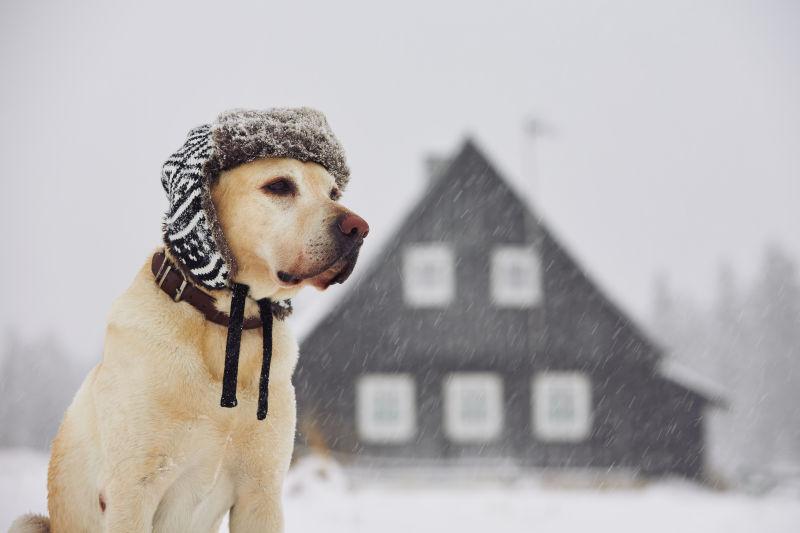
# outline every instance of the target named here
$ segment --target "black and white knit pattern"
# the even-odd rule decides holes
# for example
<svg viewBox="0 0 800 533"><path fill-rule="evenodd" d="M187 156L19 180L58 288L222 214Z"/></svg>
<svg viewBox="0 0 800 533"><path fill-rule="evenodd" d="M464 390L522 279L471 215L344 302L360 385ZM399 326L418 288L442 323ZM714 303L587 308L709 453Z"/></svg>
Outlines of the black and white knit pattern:
<svg viewBox="0 0 800 533"><path fill-rule="evenodd" d="M171 252L191 274L195 281L211 289L221 289L228 285L228 277L231 268L224 256L221 247L226 244L216 242L214 227L216 223L214 214L207 211L211 208L209 186L204 171L206 164L213 155L214 149L210 133L211 127L205 124L190 131L183 146L165 161L162 167L161 181L169 202L169 208L164 219L164 239Z"/></svg>

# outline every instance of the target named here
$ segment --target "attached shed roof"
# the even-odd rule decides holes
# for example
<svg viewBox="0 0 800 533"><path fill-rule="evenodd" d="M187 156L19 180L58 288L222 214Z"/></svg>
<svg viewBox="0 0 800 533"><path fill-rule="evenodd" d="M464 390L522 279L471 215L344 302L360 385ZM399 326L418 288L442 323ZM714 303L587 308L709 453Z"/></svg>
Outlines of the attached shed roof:
<svg viewBox="0 0 800 533"><path fill-rule="evenodd" d="M728 404L726 397L726 393L722 386L695 370L671 357L662 357L657 367L658 373L664 378L680 386L693 392L706 401L718 407L727 408Z"/></svg>

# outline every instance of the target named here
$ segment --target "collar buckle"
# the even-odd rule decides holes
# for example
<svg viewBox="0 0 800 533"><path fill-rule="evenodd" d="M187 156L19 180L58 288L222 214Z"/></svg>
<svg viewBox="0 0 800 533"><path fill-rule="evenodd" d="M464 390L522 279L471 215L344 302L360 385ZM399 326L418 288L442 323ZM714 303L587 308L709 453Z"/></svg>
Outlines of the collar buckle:
<svg viewBox="0 0 800 533"><path fill-rule="evenodd" d="M184 291L188 284L187 280L177 268L173 268L169 262L165 254L161 265L155 275L155 279L158 287L164 289L163 285L169 273L173 271L179 275L181 279L181 281L172 299L176 302L180 302Z"/></svg>
<svg viewBox="0 0 800 533"><path fill-rule="evenodd" d="M176 292L173 298L174 302L180 302L183 292L187 285L187 279L183 278L181 283Z"/></svg>

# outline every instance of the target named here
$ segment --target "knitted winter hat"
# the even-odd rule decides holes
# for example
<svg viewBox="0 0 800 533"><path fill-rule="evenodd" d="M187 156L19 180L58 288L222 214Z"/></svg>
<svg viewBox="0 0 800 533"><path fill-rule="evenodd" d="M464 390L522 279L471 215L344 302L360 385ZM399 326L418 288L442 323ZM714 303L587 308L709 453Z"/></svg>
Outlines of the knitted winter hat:
<svg viewBox="0 0 800 533"><path fill-rule="evenodd" d="M233 110L221 114L214 123L197 127L190 131L184 145L162 165L161 182L170 203L163 222L163 236L165 244L183 272L196 283L210 289L231 288L233 294L229 316L221 406L234 407L237 403L236 395L239 351L244 320L244 309L249 287L235 282L236 264L230 251L211 200L211 187L221 172L263 157L284 157L320 164L331 173L340 189L344 188L350 176L343 149L320 111L304 108L277 108L263 111L253 110ZM259 387L257 418L264 419L267 414L269 370L272 352L272 316L281 317L292 308L288 302L274 302L266 298L258 301L263 337L263 358Z"/></svg>
<svg viewBox="0 0 800 533"><path fill-rule="evenodd" d="M230 285L236 273L236 265L219 224L210 194L211 187L221 172L263 157L284 157L320 164L332 174L339 188L344 189L350 176L343 148L331 130L324 115L315 109L303 108L278 108L267 110L233 110L222 113L214 123L195 128L190 131L184 144L162 166L161 182L170 203L163 224L164 242L183 270L197 283L211 289L219 289Z"/></svg>

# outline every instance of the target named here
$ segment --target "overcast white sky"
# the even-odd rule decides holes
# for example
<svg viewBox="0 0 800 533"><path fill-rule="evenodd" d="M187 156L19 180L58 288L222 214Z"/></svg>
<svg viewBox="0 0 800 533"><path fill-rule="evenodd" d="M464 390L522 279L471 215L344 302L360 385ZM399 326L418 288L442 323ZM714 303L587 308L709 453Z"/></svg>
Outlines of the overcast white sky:
<svg viewBox="0 0 800 533"><path fill-rule="evenodd" d="M547 120L554 132L538 142L536 201L552 228L608 292L641 321L648 315L654 274L666 271L675 285L703 300L711 297L717 264L728 259L745 279L752 276L766 242L773 241L800 257L800 2L783 1L400 2L246 3L50 2L16 0L0 4L0 157L3 162L1 203L3 300L0 326L20 329L27 338L52 330L74 353L95 359L99 354L106 312L159 241L160 217L166 203L159 182L159 164L181 142L187 130L228 108L309 105L323 109L348 151L353 177L344 202L368 219L373 229L364 252L371 257L423 189L422 155L455 149L466 133L471 133L519 189L529 190L531 181L525 172L522 121L528 115ZM311 295L298 302L300 317L347 286L321 298Z"/></svg>

